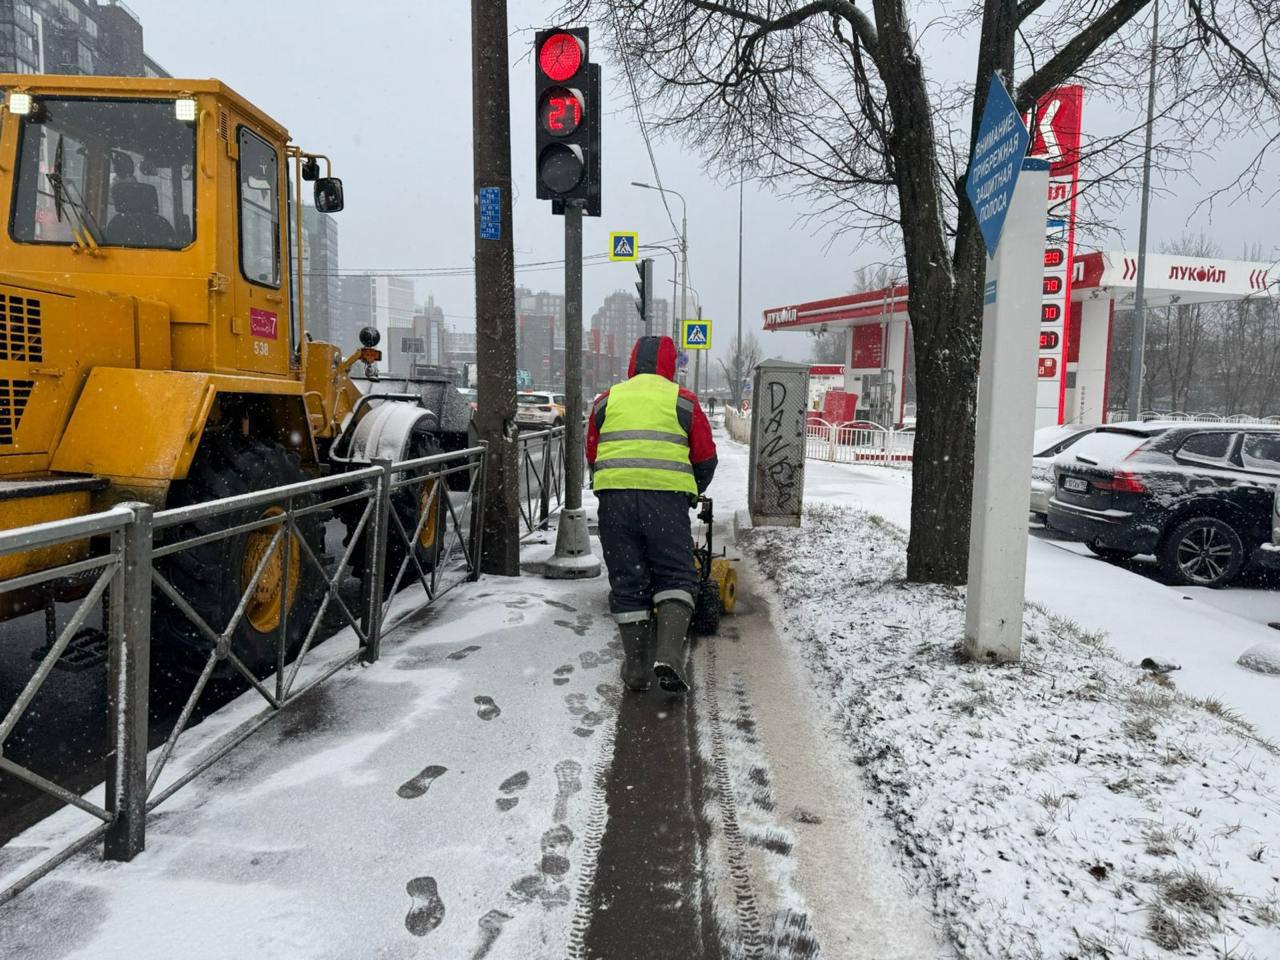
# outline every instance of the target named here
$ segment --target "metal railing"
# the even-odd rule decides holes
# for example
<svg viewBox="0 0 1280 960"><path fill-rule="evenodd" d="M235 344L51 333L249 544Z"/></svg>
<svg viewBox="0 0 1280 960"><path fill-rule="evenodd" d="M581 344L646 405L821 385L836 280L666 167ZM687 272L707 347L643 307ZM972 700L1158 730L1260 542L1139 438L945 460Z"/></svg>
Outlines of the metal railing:
<svg viewBox="0 0 1280 960"><path fill-rule="evenodd" d="M70 856L103 838L106 859L130 860L145 847L146 815L317 684L358 660L377 661L383 636L400 621L388 621L399 590L420 584L426 597L406 611L406 616L479 575L482 546L485 446L400 462L381 461L348 473L158 512L146 504L126 503L102 513L0 532L0 558L36 550L71 553L92 541L91 555L0 582L0 594L76 580L83 597L0 723L0 769L103 822L0 891L2 904ZM103 804L95 803L2 755L4 745L73 638L102 600L107 601L103 625L108 653L107 764ZM166 779L164 775L210 681L216 676L241 676L269 705L255 719ZM163 621L166 643L182 631L204 659L173 727L153 757L148 758L151 643L154 625ZM242 589L230 613L215 623L181 570L184 561L234 539L240 544ZM250 624L269 637L273 663L248 663L237 643L266 596L268 621ZM340 514L350 531L338 562L327 567L317 532L331 513ZM309 666L315 643L348 629L354 641L348 653ZM359 600L349 604L340 588L347 572L360 574ZM210 577L233 577L234 571L210 570ZM153 618L153 596L163 605ZM256 553L245 546L255 537Z"/></svg>
<svg viewBox="0 0 1280 960"><path fill-rule="evenodd" d="M810 458L842 463L852 463L887 466L909 466L912 462L914 447L914 431L901 431L889 429L868 420L834 424L818 419L811 419L806 425L806 455Z"/></svg>
<svg viewBox="0 0 1280 960"><path fill-rule="evenodd" d="M547 530L550 518L559 512L563 504L565 473L565 428L561 426L534 433L522 433L519 438L520 508L522 527L521 540L537 532Z"/></svg>

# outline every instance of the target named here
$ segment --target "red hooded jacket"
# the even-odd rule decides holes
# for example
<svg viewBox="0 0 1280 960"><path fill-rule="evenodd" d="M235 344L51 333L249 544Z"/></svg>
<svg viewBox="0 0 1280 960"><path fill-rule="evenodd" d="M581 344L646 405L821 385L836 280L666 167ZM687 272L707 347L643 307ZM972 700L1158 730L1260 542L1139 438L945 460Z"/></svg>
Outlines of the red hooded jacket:
<svg viewBox="0 0 1280 960"><path fill-rule="evenodd" d="M692 402L692 414L680 413L681 423L689 437L689 457L699 492L704 492L712 480L717 464L717 454L709 422L693 391L681 388L678 394ZM628 378L641 374L659 374L674 383L678 353L671 337L646 336L638 339L632 350L628 371ZM589 464L595 464L599 433L604 422L609 398L609 390L596 397L593 404L586 440L586 456Z"/></svg>

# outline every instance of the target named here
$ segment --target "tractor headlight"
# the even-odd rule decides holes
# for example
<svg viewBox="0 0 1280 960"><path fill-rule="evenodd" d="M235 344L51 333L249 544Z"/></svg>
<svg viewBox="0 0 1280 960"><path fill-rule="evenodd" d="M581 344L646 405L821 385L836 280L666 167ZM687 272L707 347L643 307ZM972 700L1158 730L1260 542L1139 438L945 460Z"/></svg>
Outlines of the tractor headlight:
<svg viewBox="0 0 1280 960"><path fill-rule="evenodd" d="M195 99L191 98L182 98L175 101L175 115L177 120L185 122L194 122L197 118L197 103Z"/></svg>
<svg viewBox="0 0 1280 960"><path fill-rule="evenodd" d="M34 101L31 95L27 93L14 92L9 94L8 101L8 110L13 114L19 116L27 116L31 115L34 109Z"/></svg>

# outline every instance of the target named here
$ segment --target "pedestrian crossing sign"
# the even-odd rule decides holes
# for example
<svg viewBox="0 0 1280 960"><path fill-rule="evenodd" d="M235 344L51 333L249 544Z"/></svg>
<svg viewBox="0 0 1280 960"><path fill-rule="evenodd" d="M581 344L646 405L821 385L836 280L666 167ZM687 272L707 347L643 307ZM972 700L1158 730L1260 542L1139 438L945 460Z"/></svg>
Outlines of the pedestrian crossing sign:
<svg viewBox="0 0 1280 960"><path fill-rule="evenodd" d="M689 350L709 350L711 345L711 321L703 319L683 320L681 344L682 348Z"/></svg>
<svg viewBox="0 0 1280 960"><path fill-rule="evenodd" d="M638 234L634 232L611 232L610 237L610 261L634 261L638 259Z"/></svg>

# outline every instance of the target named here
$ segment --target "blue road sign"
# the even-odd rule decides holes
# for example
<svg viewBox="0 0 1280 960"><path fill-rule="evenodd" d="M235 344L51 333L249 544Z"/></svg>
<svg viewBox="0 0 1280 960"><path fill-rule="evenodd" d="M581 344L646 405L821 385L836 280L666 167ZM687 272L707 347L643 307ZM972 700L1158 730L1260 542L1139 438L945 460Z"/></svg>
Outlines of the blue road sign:
<svg viewBox="0 0 1280 960"><path fill-rule="evenodd" d="M977 217L988 255L994 256L1028 144L1029 137L1024 123L998 74L993 74L966 179L966 193Z"/></svg>
<svg viewBox="0 0 1280 960"><path fill-rule="evenodd" d="M480 238L486 240L499 240L501 236L501 187L483 187L479 189Z"/></svg>
<svg viewBox="0 0 1280 960"><path fill-rule="evenodd" d="M634 232L611 232L610 237L610 259L614 261L633 261L637 259L639 247L638 234Z"/></svg>
<svg viewBox="0 0 1280 960"><path fill-rule="evenodd" d="M680 346L685 350L705 350L711 347L711 320L692 319L694 320L684 320L682 324L682 336Z"/></svg>

